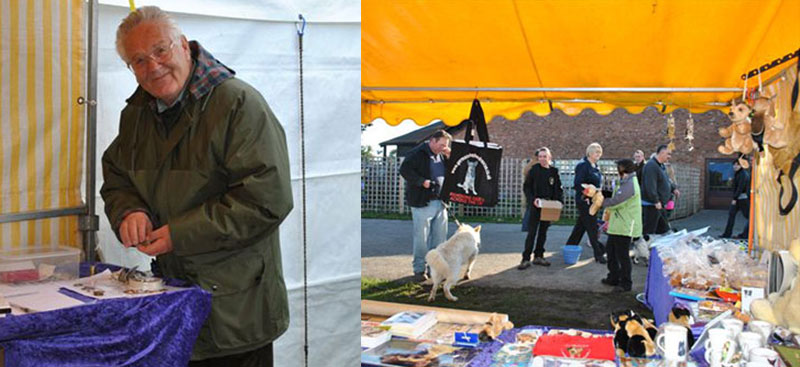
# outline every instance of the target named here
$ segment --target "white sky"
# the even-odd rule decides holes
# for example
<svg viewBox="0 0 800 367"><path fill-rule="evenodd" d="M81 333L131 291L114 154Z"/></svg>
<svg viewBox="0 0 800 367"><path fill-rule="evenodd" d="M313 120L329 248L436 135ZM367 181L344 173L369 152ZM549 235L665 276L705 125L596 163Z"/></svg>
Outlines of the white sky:
<svg viewBox="0 0 800 367"><path fill-rule="evenodd" d="M371 126L367 127L365 131L361 133L361 146L370 145L373 147L373 152L378 153L380 148L379 143L408 133L422 127L410 120L406 120L395 126L392 126L386 123L382 120L375 120Z"/></svg>

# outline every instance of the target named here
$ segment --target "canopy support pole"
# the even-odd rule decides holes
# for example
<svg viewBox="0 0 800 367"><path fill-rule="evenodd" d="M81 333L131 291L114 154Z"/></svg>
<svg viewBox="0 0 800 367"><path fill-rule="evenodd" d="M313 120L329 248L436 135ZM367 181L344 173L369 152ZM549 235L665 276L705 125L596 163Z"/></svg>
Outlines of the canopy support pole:
<svg viewBox="0 0 800 367"><path fill-rule="evenodd" d="M428 91L461 92L570 92L593 93L703 93L716 93L741 92L741 88L715 87L551 87L547 88L533 87L439 87L435 86L417 87L390 87L362 86L361 91Z"/></svg>

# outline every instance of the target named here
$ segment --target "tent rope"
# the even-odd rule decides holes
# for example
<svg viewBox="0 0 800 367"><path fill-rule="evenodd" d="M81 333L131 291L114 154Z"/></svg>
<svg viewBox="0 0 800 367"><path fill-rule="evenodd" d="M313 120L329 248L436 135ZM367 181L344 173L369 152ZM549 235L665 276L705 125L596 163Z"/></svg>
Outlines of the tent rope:
<svg viewBox="0 0 800 367"><path fill-rule="evenodd" d="M306 172L304 118L303 69L303 37L306 24L306 21L302 14L298 14L298 19L302 21L302 25L296 24L298 37L299 75L299 121L300 127L299 131L301 147L301 175L302 197L302 232L303 254L303 293L304 303L303 328L304 342L303 346L304 358L304 366L308 366L309 347L308 338L308 302L307 257L306 202Z"/></svg>

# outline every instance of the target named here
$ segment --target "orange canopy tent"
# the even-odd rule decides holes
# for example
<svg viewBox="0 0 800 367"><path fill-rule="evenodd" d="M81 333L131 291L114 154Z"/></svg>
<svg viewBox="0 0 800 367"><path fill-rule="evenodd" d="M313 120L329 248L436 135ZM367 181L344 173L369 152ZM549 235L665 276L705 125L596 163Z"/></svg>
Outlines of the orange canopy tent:
<svg viewBox="0 0 800 367"><path fill-rule="evenodd" d="M800 0L732 0L728 1L684 0L527 1L519 0L399 0L393 1L363 0L362 5L362 124L381 118L393 126L409 118L422 125L439 118L449 125L455 125L468 115L471 99L480 98L488 118L501 115L514 119L527 110L543 116L556 108L573 116L587 107L605 115L619 106L637 114L649 106L657 106L665 112L688 107L693 113L725 108L732 98L741 97L744 85L743 74L782 58L787 62L764 71L759 77L765 81L796 60L788 56L800 48ZM747 87L758 85L758 78L749 78Z"/></svg>

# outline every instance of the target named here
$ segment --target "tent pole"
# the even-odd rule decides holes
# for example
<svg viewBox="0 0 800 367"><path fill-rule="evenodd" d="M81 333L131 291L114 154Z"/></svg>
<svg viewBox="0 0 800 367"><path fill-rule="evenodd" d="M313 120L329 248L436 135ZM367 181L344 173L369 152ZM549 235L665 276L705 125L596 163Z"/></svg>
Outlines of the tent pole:
<svg viewBox="0 0 800 367"><path fill-rule="evenodd" d="M713 87L703 88L681 87L583 87L540 88L534 87L438 87L434 86L418 87L392 87L362 86L361 91L427 91L460 92L570 92L593 93L616 93L620 92L629 93L716 93L741 92L741 88Z"/></svg>
<svg viewBox="0 0 800 367"><path fill-rule="evenodd" d="M760 156L757 151L754 155L753 163L751 165L751 178L749 198L750 202L748 224L748 253L751 257L753 252L753 247L756 217L755 219L755 205L756 203L754 186L755 188L757 170L760 162Z"/></svg>
<svg viewBox="0 0 800 367"><path fill-rule="evenodd" d="M97 232L99 228L99 219L96 213L96 147L97 93L97 78L98 14L98 0L90 0L88 4L88 46L86 116L87 121L86 138L86 212L79 218L79 228L83 234L83 247L87 262L95 262L95 250L97 243Z"/></svg>

